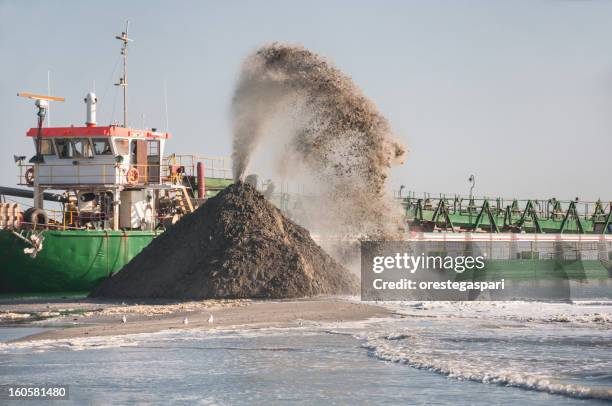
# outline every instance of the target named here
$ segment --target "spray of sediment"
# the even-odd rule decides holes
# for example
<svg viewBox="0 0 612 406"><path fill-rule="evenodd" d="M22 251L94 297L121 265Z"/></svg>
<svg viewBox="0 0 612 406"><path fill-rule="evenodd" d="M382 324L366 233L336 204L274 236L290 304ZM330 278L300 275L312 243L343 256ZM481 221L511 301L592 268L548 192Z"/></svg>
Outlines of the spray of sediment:
<svg viewBox="0 0 612 406"><path fill-rule="evenodd" d="M277 170L281 176L299 175L302 183L306 177L317 187L319 198L305 207L317 224L304 224L319 229L324 228L335 233L351 233L371 238L394 239L401 237L403 230L400 207L387 196L385 185L390 166L404 161L405 149L395 138L386 119L379 113L376 107L360 90L350 78L322 57L302 47L274 43L257 49L244 63L233 101L232 109L234 121L233 159L234 175L237 180L244 177L255 149L261 144L263 148L283 144L282 153L275 157ZM272 132L274 139L266 139Z"/></svg>

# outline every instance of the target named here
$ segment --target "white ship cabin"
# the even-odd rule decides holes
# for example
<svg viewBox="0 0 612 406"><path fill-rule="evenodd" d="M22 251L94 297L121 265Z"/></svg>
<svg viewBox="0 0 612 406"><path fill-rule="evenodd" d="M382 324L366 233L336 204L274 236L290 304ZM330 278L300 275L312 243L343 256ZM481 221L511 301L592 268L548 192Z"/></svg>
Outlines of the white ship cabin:
<svg viewBox="0 0 612 406"><path fill-rule="evenodd" d="M161 198L182 203L181 211L193 210L190 201L181 198L186 193L183 186L172 185L177 182L172 173L164 174L162 168L162 160L165 144L170 134L153 130L143 130L115 125L103 126L96 125L95 115L96 95L90 92L85 100L87 104L87 120L84 127L64 127L30 128L26 135L32 139L37 155L37 162L19 166L27 169L22 177L24 183L34 187L34 208L46 219L46 214L43 210L43 190L50 189L71 191L73 197L69 196L61 214L61 224L65 227L77 227L124 229L154 229L160 220L177 215L174 209L158 210L158 202ZM181 188L179 199L175 189Z"/></svg>
<svg viewBox="0 0 612 406"><path fill-rule="evenodd" d="M166 141L171 134L154 130L144 130L114 125L104 126L97 126L95 120L95 95L90 92L85 100L88 105L86 127L54 127L41 129L39 151L45 161L37 165L36 179L41 187L55 188L87 186L102 186L109 187L121 185L128 188L141 186L147 184L161 184L161 165ZM26 135L32 138L35 148L38 137L38 128L30 128ZM35 173L25 174L25 182L33 186Z"/></svg>

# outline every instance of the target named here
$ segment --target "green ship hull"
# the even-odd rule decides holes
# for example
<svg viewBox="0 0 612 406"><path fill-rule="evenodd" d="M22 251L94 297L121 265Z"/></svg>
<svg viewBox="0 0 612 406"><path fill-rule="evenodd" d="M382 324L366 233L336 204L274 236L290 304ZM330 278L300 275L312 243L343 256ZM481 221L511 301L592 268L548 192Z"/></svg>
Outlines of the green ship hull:
<svg viewBox="0 0 612 406"><path fill-rule="evenodd" d="M0 293L37 293L90 291L102 280L117 272L154 239L160 233L153 231L63 231L49 230L41 232L44 237L43 248L34 259L23 251L30 246L10 231L0 229Z"/></svg>

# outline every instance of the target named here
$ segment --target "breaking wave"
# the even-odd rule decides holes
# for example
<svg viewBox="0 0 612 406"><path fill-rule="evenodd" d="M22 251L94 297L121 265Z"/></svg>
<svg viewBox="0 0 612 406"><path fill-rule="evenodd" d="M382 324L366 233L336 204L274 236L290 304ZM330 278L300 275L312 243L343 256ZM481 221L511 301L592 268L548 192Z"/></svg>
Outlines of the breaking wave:
<svg viewBox="0 0 612 406"><path fill-rule="evenodd" d="M531 373L526 373L499 367L501 361L495 365L483 364L475 360L471 363L465 359L447 360L443 358L419 353L405 348L401 349L394 347L391 343L402 339L389 336L388 337L368 340L364 347L372 351L373 355L382 360L403 363L415 368L427 370L442 374L460 380L467 380L490 384L497 384L562 395L583 399L591 399L612 400L612 389L582 386L582 385L558 382L553 377L541 376Z"/></svg>
<svg viewBox="0 0 612 406"><path fill-rule="evenodd" d="M605 306L539 303L535 304L502 302L498 303L468 303L464 309L461 302L407 303L388 305L405 319L393 327L365 334L363 347L369 350L371 355L381 360L405 364L414 368L435 372L455 379L520 388L581 399L612 400L612 343L610 325L591 312L605 310ZM561 321L556 316L561 311L566 312Z"/></svg>

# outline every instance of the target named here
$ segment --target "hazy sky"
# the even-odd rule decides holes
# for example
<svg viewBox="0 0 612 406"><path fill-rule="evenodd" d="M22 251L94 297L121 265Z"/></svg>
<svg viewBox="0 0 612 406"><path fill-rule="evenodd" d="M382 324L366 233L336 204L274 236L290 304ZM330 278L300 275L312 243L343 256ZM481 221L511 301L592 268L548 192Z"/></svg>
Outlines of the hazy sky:
<svg viewBox="0 0 612 406"><path fill-rule="evenodd" d="M95 86L99 99L98 122L105 125L114 119L120 120L121 103L113 84L118 77L119 42L113 38L122 31L125 19L131 20L130 34L134 39L130 53L130 105L132 124L147 126L165 128L163 82L167 81L170 129L174 136L168 151L229 157L231 150L230 100L242 59L260 44L272 41L299 43L333 60L373 99L410 151L406 164L394 170L391 183L416 191L468 193L468 175L476 175L476 193L494 196L612 199L612 2L600 1L238 1L17 1L0 0L0 116L2 144L0 151L0 184L13 186L17 179L12 154L33 154L33 145L24 132L36 124L32 101L15 97L18 91L47 92L47 71L51 71L52 95L67 97L66 103L52 105L52 125L82 125L85 119L84 95Z"/></svg>

